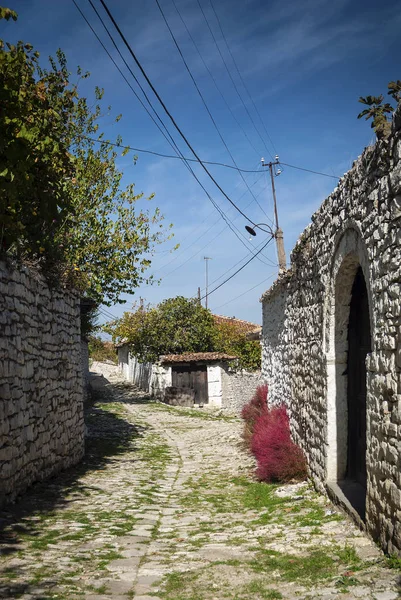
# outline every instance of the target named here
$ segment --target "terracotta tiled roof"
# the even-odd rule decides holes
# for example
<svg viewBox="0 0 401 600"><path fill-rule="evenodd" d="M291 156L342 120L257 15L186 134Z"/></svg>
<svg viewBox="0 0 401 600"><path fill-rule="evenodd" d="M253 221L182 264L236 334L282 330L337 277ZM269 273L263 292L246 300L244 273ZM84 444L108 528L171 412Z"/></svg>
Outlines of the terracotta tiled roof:
<svg viewBox="0 0 401 600"><path fill-rule="evenodd" d="M164 355L160 357L160 363L178 363L182 362L211 361L224 361L233 360L238 358L224 353L218 352L200 352L198 353L192 353L174 354Z"/></svg>
<svg viewBox="0 0 401 600"><path fill-rule="evenodd" d="M233 317L222 316L213 314L213 318L217 324L229 324L236 328L239 331L244 334L256 332L261 330L261 326L257 324L253 323Z"/></svg>

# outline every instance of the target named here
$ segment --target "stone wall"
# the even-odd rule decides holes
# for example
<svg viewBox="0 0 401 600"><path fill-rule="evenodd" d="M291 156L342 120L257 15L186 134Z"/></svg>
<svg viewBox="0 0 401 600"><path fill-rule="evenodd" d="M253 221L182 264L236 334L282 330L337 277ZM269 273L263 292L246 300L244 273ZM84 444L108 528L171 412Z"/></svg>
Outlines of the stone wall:
<svg viewBox="0 0 401 600"><path fill-rule="evenodd" d="M80 315L79 299L72 294L50 291L42 277L25 270L13 270L0 262L0 447L0 505L12 500L34 482L43 479L79 461L84 453L83 383L81 364Z"/></svg>
<svg viewBox="0 0 401 600"><path fill-rule="evenodd" d="M262 385L263 381L260 372L234 371L227 365L221 367L222 399L221 407L224 412L235 415L240 416L243 407L253 396L258 385Z"/></svg>
<svg viewBox="0 0 401 600"><path fill-rule="evenodd" d="M81 366L83 379L84 389L84 398L86 399L88 394L89 382L89 346L87 340L81 339Z"/></svg>
<svg viewBox="0 0 401 600"><path fill-rule="evenodd" d="M399 105L394 118L391 137L367 148L312 217L312 222L302 234L291 255L291 266L263 296L263 375L269 386L270 401L287 403L290 411L293 435L306 451L311 475L317 487L341 496L340 484L347 470L348 420L347 385L348 327L352 286L358 269L362 269L368 295L371 340L371 352L367 355L366 462L367 480L365 517L360 524L389 552L401 552L401 546L401 304L401 109Z"/></svg>

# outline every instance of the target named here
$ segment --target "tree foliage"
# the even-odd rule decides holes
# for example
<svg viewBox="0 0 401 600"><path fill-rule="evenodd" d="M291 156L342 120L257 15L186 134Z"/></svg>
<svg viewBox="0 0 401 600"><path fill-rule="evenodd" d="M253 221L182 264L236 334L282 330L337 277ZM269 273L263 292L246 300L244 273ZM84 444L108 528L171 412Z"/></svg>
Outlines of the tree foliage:
<svg viewBox="0 0 401 600"><path fill-rule="evenodd" d="M388 102L384 103L384 95L374 96L369 95L369 96L359 98L359 102L369 107L365 109L358 114L358 119L365 117L365 120L372 119L371 127L373 128L378 138L381 139L388 137L391 131L391 125L387 116L394 112L393 106ZM388 82L388 94L398 103L401 99L401 80Z"/></svg>
<svg viewBox="0 0 401 600"><path fill-rule="evenodd" d="M113 324L109 330L113 336L113 340L119 342L123 340L129 344L131 353L143 362L157 362L160 355L169 354L177 354L185 352L202 352L214 350L214 321L210 311L202 307L197 300L188 299L180 296L165 300L155 307L140 307L134 312L126 312L120 320Z"/></svg>
<svg viewBox="0 0 401 600"><path fill-rule="evenodd" d="M248 340L243 332L230 323L215 323L215 341L214 343L216 351L224 352L238 357L238 367L242 369L253 371L261 368L261 346L259 341L255 340Z"/></svg>
<svg viewBox="0 0 401 600"><path fill-rule="evenodd" d="M234 327L229 324L216 324L211 312L200 305L199 301L179 296L165 300L153 308L141 306L132 312L125 312L122 318L109 325L106 330L113 335L113 340L117 343L124 341L129 345L131 353L142 362L157 362L161 355L170 354L178 354L186 352L223 352L239 357L238 367L251 370L260 369L260 344L256 341L250 341Z"/></svg>
<svg viewBox="0 0 401 600"><path fill-rule="evenodd" d="M145 277L155 245L169 237L159 210L138 209L138 200L144 201L143 194L136 194L134 185L122 186L122 173L116 165L121 137L116 139L117 151L98 129L103 115L112 109L102 109L103 90L96 88L94 102L79 96L78 87L81 80L90 76L77 68L78 82L71 84L65 56L59 49L56 60L50 58L50 68L44 69L39 64L39 55L28 43L6 44L0 41L0 207L0 249L3 255L36 262L47 275L53 274L81 288L90 297L110 305L118 301L122 292L131 293L142 283L152 283L152 277ZM0 19L17 19L12 10L1 8Z"/></svg>

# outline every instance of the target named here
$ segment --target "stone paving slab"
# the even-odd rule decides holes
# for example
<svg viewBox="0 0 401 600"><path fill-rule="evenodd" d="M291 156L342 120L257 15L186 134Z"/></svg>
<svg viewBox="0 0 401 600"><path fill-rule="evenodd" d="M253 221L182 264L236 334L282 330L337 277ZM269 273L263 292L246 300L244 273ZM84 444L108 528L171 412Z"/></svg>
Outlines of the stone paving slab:
<svg viewBox="0 0 401 600"><path fill-rule="evenodd" d="M399 562L389 562L369 539L323 497L318 495L305 483L276 487L252 481L253 462L240 446L240 421L204 412L173 408L150 402L141 392L121 380L114 366L97 365L92 404L88 409L88 440L86 457L82 464L47 482L34 486L19 503L0 512L0 598L83 600L277 600L281 599L356 600L395 600L400 597L398 584L400 577Z"/></svg>

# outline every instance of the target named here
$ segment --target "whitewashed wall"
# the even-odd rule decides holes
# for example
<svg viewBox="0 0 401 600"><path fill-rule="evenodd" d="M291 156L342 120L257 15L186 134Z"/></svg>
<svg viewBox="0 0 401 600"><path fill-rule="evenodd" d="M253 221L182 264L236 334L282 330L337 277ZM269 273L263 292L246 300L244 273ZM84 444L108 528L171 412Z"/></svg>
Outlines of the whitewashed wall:
<svg viewBox="0 0 401 600"><path fill-rule="evenodd" d="M131 355L129 351L128 345L123 345L118 347L118 363L122 374L126 380L133 383L153 397L159 398L163 397L165 388L172 385L171 367L156 364L139 362L137 358Z"/></svg>

